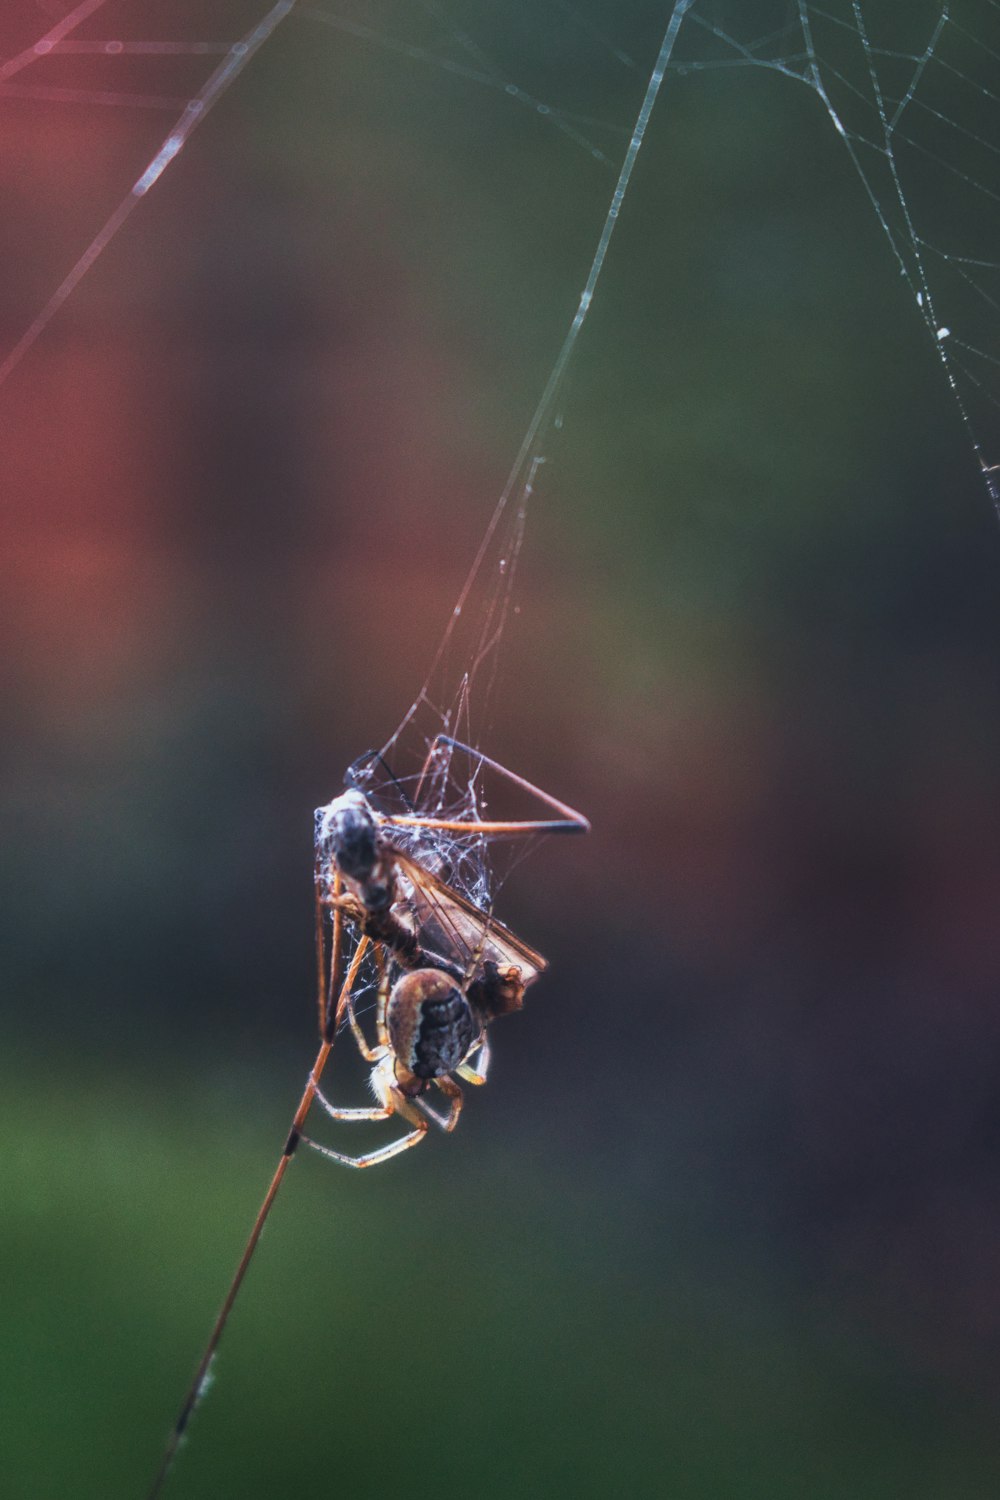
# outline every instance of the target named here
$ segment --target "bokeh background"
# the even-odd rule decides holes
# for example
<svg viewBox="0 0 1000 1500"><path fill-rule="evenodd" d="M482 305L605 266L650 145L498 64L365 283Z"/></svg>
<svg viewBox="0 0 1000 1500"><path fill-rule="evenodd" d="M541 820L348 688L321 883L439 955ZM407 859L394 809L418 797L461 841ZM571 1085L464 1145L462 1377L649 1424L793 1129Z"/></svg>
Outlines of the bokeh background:
<svg viewBox="0 0 1000 1500"><path fill-rule="evenodd" d="M169 1491L172 1496L538 1496L995 1497L999 1335L1000 532L941 371L843 149L813 94L772 73L732 70L668 80L563 399L563 423L534 496L486 749L591 814L590 839L543 846L504 887L501 914L552 961L523 1015L497 1026L494 1071L457 1131L374 1173L347 1174L301 1152L287 1180ZM21 1500L142 1495L267 1181L313 1053L311 816L357 754L388 735L417 691L575 307L615 173L505 92L301 15L282 23L0 392L4 653L5 1041L1 1065L4 1493ZM0 99L0 333L12 346L159 146L170 111L9 95ZM624 126L634 117L666 8L594 3L579 8L459 4L448 16L530 94ZM47 58L32 85L184 98L201 86L212 58ZM74 36L233 41L262 5L107 4ZM393 3L342 13L382 35L469 58L433 14ZM22 0L0 19L0 53L12 57L69 7ZM621 66L580 18L643 65ZM625 136L594 135L616 159Z"/></svg>

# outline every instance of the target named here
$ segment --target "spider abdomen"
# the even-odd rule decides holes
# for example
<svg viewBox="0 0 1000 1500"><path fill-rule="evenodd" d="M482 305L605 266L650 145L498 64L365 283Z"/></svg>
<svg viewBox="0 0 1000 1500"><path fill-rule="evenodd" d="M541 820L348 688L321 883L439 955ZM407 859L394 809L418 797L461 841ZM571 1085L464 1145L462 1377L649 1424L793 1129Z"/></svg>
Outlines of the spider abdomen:
<svg viewBox="0 0 1000 1500"><path fill-rule="evenodd" d="M393 987L386 1010L386 1020L392 1051L402 1067L422 1081L444 1076L459 1066L480 1037L482 1026L466 996L451 976L439 970L424 968L405 973Z"/></svg>

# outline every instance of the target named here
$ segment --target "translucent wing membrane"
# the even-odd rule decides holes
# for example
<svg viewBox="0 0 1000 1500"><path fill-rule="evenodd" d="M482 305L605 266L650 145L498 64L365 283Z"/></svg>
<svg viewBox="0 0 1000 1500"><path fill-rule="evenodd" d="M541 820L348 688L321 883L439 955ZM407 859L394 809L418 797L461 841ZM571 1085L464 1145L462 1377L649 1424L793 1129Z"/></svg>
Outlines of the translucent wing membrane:
<svg viewBox="0 0 1000 1500"><path fill-rule="evenodd" d="M378 997L381 981L373 963L392 978L401 971L432 967L443 970L468 992L486 1022L521 1006L525 990L545 968L545 958L494 917L494 905L501 880L492 845L517 846L519 853L544 833L584 832L589 825L581 814L489 757L450 736L438 735L429 744L418 772L400 776L379 751L364 755L348 769L346 793L317 812L317 868L321 902L333 926L331 970L326 992L331 995L360 933L374 942L376 958L362 967L340 1021L353 1026ZM493 811L495 801L512 815L500 819ZM332 1017L326 1001L327 1029Z"/></svg>
<svg viewBox="0 0 1000 1500"><path fill-rule="evenodd" d="M400 774L376 751L353 763L346 778L350 789L364 798L375 819L386 858L395 869L400 887L392 910L418 940L424 929L427 946L465 971L478 947L484 952L483 962L516 963L524 970L526 983L544 967L539 955L508 933L490 914L506 872L541 835L585 832L590 824L583 815L485 754L441 733L429 743L418 772ZM338 802L317 811L318 867L321 881L331 879L330 817Z"/></svg>
<svg viewBox="0 0 1000 1500"><path fill-rule="evenodd" d="M485 913L414 860L401 854L397 856L400 893L397 909L401 921L415 932L424 947L456 964L464 975L491 962L500 968L518 966L524 986L530 983L546 968L546 960L489 913Z"/></svg>

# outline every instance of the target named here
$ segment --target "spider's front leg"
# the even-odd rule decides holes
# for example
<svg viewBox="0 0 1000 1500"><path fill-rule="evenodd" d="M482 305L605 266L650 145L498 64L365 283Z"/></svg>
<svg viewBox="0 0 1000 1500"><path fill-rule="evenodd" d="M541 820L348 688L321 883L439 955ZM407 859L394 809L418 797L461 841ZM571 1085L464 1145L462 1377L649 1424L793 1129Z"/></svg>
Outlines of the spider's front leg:
<svg viewBox="0 0 1000 1500"><path fill-rule="evenodd" d="M378 1106L366 1107L342 1107L334 1105L323 1093L317 1085L314 1091L316 1100L331 1119L340 1122L378 1121L390 1118L393 1112L390 1108Z"/></svg>
<svg viewBox="0 0 1000 1500"><path fill-rule="evenodd" d="M395 1112L384 1096L384 1091L377 1090L381 1103L374 1107L343 1107L334 1105L316 1084L314 1091L315 1099L332 1119L339 1121L385 1120ZM373 1065L373 1081L388 1052L388 1048L383 1041L373 1048L369 1045L355 1013L352 994L348 990L344 1003L352 1033L359 1052L365 1061ZM386 981L384 968L380 985L380 1012L383 1006L382 990Z"/></svg>
<svg viewBox="0 0 1000 1500"><path fill-rule="evenodd" d="M381 1102L377 1105L365 1107L346 1107L333 1105L317 1084L314 1090L314 1098L332 1119L339 1122L377 1121L390 1118L397 1110L376 1085L376 1092ZM369 1048L351 1007L351 1021L360 1052L366 1060L375 1064L372 1077L373 1085L387 1054L387 1049L383 1047Z"/></svg>
<svg viewBox="0 0 1000 1500"><path fill-rule="evenodd" d="M360 1169L379 1164L419 1143L428 1130L428 1122L417 1110L413 1102L404 1095L394 1081L392 1055L386 1055L373 1071L372 1085L382 1102L380 1106L370 1109L338 1109L319 1095L320 1101L336 1120L380 1120L398 1114L414 1127L408 1134L382 1147L360 1155L352 1155L336 1151L303 1134L301 1139L320 1154L342 1165Z"/></svg>
<svg viewBox="0 0 1000 1500"><path fill-rule="evenodd" d="M389 1119L396 1112L404 1113L392 1098L394 1082L391 1062L387 1062L390 1050L385 1038L384 1020L385 994L388 984L388 971L381 950L376 949L376 958L380 971L378 1003L378 1021L379 1041L374 1047L370 1046L356 1014L351 991L347 990L342 1006L347 1016L355 1043L362 1058L373 1066L371 1082L379 1102L375 1106L359 1107L347 1107L334 1105L317 1084L314 1089L314 1097L330 1118L338 1122L379 1121ZM316 1150L345 1162L354 1160L305 1138ZM417 1118L412 1122L420 1128L425 1123ZM404 1149L397 1142L393 1149Z"/></svg>

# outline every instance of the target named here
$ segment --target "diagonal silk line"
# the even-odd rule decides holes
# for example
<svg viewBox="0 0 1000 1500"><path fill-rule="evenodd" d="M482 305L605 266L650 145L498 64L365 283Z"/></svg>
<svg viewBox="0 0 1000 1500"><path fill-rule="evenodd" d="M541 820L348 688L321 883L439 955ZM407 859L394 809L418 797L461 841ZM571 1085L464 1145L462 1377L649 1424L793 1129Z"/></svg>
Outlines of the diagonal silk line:
<svg viewBox="0 0 1000 1500"><path fill-rule="evenodd" d="M52 28L45 36L28 48L0 65L0 82L5 81L53 50L57 43L61 40L92 14L106 4L108 0L83 0L80 4Z"/></svg>
<svg viewBox="0 0 1000 1500"><path fill-rule="evenodd" d="M506 482L498 500L419 693L390 740L382 748L383 755L414 718L449 647L458 618L462 615L503 515L529 462L535 441L550 416L578 338L586 320L652 112L662 86L681 27L693 0L675 0L652 72L642 100L576 310L528 426ZM536 459L527 476L528 487L540 459ZM502 632L505 619L501 618L498 630Z"/></svg>
<svg viewBox="0 0 1000 1500"><path fill-rule="evenodd" d="M155 183L182 148L193 131L293 7L297 0L279 0L255 27L229 49L224 59L195 96L186 103L173 128L138 179L85 250L46 304L0 364L0 386L4 383L46 329L61 308L130 216L141 199ZM104 0L87 0L88 13Z"/></svg>

